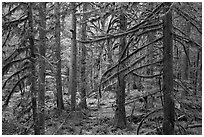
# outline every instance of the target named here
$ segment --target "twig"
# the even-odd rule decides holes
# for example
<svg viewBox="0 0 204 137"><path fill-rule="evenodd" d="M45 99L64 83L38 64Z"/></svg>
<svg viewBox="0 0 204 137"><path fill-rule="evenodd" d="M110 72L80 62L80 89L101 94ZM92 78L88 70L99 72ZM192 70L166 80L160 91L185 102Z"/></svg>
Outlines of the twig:
<svg viewBox="0 0 204 137"><path fill-rule="evenodd" d="M189 128L195 128L202 127L202 124L193 124L195 125L190 125L186 127L186 129Z"/></svg>
<svg viewBox="0 0 204 137"><path fill-rule="evenodd" d="M162 73L161 73L153 75L140 75L134 72L133 71L133 75L138 76L136 77L147 78L152 78L156 77L161 76L164 74Z"/></svg>

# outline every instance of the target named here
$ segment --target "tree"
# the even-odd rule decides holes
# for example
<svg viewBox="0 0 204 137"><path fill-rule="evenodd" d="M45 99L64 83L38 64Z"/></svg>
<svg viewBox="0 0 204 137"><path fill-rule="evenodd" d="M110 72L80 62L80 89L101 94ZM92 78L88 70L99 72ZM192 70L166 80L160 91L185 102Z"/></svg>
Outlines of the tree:
<svg viewBox="0 0 204 137"><path fill-rule="evenodd" d="M151 44L151 45L147 47L147 51L149 56L148 57L147 63L152 64L154 60L154 52L153 54L154 50L154 44ZM154 107L153 102L153 98L155 97L151 96L150 97L146 97L145 109L146 108L150 108ZM147 35L148 41L149 43L153 41L154 41L155 37L155 32L151 32ZM153 75L154 73L154 67L153 65L149 65L151 66L147 67L147 75ZM154 9L154 3L149 3L149 4L148 8L152 10ZM152 83L152 80L151 81Z"/></svg>
<svg viewBox="0 0 204 137"><path fill-rule="evenodd" d="M153 61L153 55L154 45L153 44L151 45L148 47L147 46L147 51L149 55L148 58L147 62L151 64ZM155 38L154 34L155 36L154 32L150 32L147 36L148 38L148 42L150 42L154 40ZM153 66L152 65L148 67L147 70L147 75L153 75ZM154 6L153 3L149 3L149 9L152 10L155 8L152 6Z"/></svg>
<svg viewBox="0 0 204 137"><path fill-rule="evenodd" d="M81 92L81 100L80 104L81 108L87 108L86 97L86 86L87 82L86 77L86 53L87 55L86 50L85 44L82 44L81 47L81 90L80 88ZM85 21L87 20L87 16L85 13L83 16L82 22L83 22L81 30L81 38L82 40L86 40L86 23ZM87 8L87 3L85 3L87 2L83 3L83 12L86 12Z"/></svg>
<svg viewBox="0 0 204 137"><path fill-rule="evenodd" d="M46 3L44 2L40 3L39 4L39 11L40 19L39 36L40 40L39 53L40 54L39 61L39 91L38 96L39 102L38 107L39 105L39 122L40 134L45 134L45 62L46 44Z"/></svg>
<svg viewBox="0 0 204 137"><path fill-rule="evenodd" d="M174 117L175 113L174 106L174 102L172 98L173 94L173 46L172 27L172 11L167 9L168 12L166 14L163 19L163 47L164 45L163 52L164 59L163 64L163 92L164 104L163 109L164 113L163 128L163 134L166 135L174 134L174 122L175 118ZM168 6L172 4L170 3L165 4Z"/></svg>
<svg viewBox="0 0 204 137"><path fill-rule="evenodd" d="M184 52L185 53L184 58L184 63L183 61L184 65L182 66L184 66L183 77L184 80L188 80L189 76L189 44L187 44ZM190 38L190 34L191 26L189 22L186 22L185 25L184 29L186 30L186 35L189 39Z"/></svg>
<svg viewBox="0 0 204 137"><path fill-rule="evenodd" d="M31 86L30 88L31 92L32 108L33 114L34 130L34 134L37 135L41 134L40 133L40 131L38 123L38 115L37 111L38 113L37 106L37 98L36 83L35 85L36 81L36 74L35 63L36 65L35 60L36 60L35 55L35 51L34 53L35 49L34 41L33 24L33 15L32 11L33 3L29 3L28 12L29 27L30 31L29 39L30 43L29 47L30 51L30 57L31 65L30 70L31 68L31 74L30 78Z"/></svg>
<svg viewBox="0 0 204 137"><path fill-rule="evenodd" d="M200 51L198 51L197 53L196 68L195 72L196 70L195 75L194 86L195 90L194 94L196 95L198 90L199 91L202 91L202 83L201 85L202 81L202 68L201 70L202 66L201 63L199 63L201 60L201 55L202 55Z"/></svg>
<svg viewBox="0 0 204 137"><path fill-rule="evenodd" d="M125 90L126 82L125 84L124 74L120 73L122 74L118 74L118 79L116 95L116 107L114 121L114 126L118 128L126 128L126 123L127 125L126 119L125 102ZM126 38L125 36L120 38L119 55L119 63L124 57L125 59L125 54L123 54L124 48L125 50L126 42ZM121 12L120 19L120 29L124 31L127 27L127 20L124 14L122 13ZM125 68L125 64L123 63L121 63L118 68L120 70L124 68Z"/></svg>
<svg viewBox="0 0 204 137"><path fill-rule="evenodd" d="M19 2L11 3L4 2L2 5L2 69L3 73L2 78L2 103L3 101L2 130L3 134L56 134L67 133L64 128L67 124L76 125L71 130L73 129L73 134L87 133L90 128L83 128L89 121L89 126L98 126L95 124L102 124L95 133L110 133L103 124L112 123L109 119L113 115L108 115L101 113L101 108L105 111L114 110L113 125L116 128L125 129L129 124L126 120L126 116L130 123L142 120L138 123L137 134L142 127L146 134L162 134L163 127L163 134L182 134L186 131L195 134L200 131L194 129L203 126L200 124L202 117L202 97L201 99L202 87L202 43L202 3L151 3L135 2L131 3L127 2L117 3L113 2L69 3L54 3L50 2L44 3L31 3ZM84 117L91 117L80 111L75 112L77 104L80 108L93 107L88 113L94 111L91 116L99 118L97 123ZM70 113L65 111L61 114L63 107L63 96L69 106L73 111ZM131 84L135 81L134 90L130 90L129 94L124 94L128 89L127 84ZM184 79L185 69L186 65L188 68L188 78ZM151 107L150 96L154 97L154 103L155 107ZM144 101L149 101L147 105L147 112L143 109ZM138 111L143 111L145 115L137 116ZM188 31L187 23L190 23L190 31ZM187 96L183 97L182 93L187 93ZM56 130L52 132L56 125L58 125ZM123 134L126 130L120 130ZM80 97L76 93L78 90ZM98 104L95 102L98 98ZM158 79L158 83L154 82ZM90 85L94 85L93 89ZM164 120L162 124L160 120ZM97 109L94 108L98 105Z"/></svg>
<svg viewBox="0 0 204 137"><path fill-rule="evenodd" d="M60 6L59 2L56 2L55 5L55 17L56 21L55 32L55 39L56 53L55 53L57 61L56 74L56 82L57 98L57 108L61 111L63 108L64 110L63 97L62 92L62 88L61 71L61 54L60 37Z"/></svg>
<svg viewBox="0 0 204 137"><path fill-rule="evenodd" d="M185 80L187 82L189 78L189 70L190 66L188 65L190 65L189 60L190 62L189 57L189 44L186 44L185 48L184 49L183 67L183 74L182 72L183 76L183 80ZM190 37L190 32L191 26L189 22L186 22L185 25L184 29L186 30L185 33L186 31L186 35L189 39ZM182 93L182 96L186 96L187 94L188 93L184 90Z"/></svg>
<svg viewBox="0 0 204 137"><path fill-rule="evenodd" d="M71 56L70 65L71 63L70 70L70 75L69 73L70 79L69 77L70 83L70 88L69 92L71 92L71 109L74 111L75 110L76 102L77 83L77 51L76 34L76 14L75 16L76 8L76 4L77 3L73 2L71 4L71 20L72 18L71 26L72 26L70 31L71 31L72 34L71 39Z"/></svg>

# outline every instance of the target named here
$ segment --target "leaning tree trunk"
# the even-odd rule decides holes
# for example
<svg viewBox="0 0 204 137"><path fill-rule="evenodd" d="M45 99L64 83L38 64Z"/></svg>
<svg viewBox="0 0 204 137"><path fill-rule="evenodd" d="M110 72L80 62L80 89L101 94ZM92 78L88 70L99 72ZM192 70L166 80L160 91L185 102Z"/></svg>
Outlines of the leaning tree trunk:
<svg viewBox="0 0 204 137"><path fill-rule="evenodd" d="M86 87L87 83L86 76L86 48L84 44L82 44L81 47L81 90L80 88L81 92L81 98L80 107L83 108L87 108L86 97ZM87 20L87 17L85 13L83 16L82 22L84 22L82 25L81 32L81 38L82 40L86 40L86 23L85 21ZM85 3L87 2L83 3L83 12L86 12L87 7L87 3Z"/></svg>
<svg viewBox="0 0 204 137"><path fill-rule="evenodd" d="M38 122L37 104L37 98L36 83L35 85L36 81L36 75L35 62L36 58L35 60L35 54L34 52L35 48L34 44L33 27L33 18L32 7L33 3L29 3L28 13L29 27L30 37L29 35L30 46L29 44L30 54L30 59L31 65L30 69L31 73L30 79L31 85L30 89L31 91L31 97L32 107L33 115L34 129L34 133L35 135L39 135L40 133Z"/></svg>
<svg viewBox="0 0 204 137"><path fill-rule="evenodd" d="M62 88L61 71L61 55L60 38L60 6L59 2L56 2L55 5L55 14L56 24L55 35L56 53L55 53L57 61L56 76L56 82L57 98L57 108L58 108L60 112L64 109L63 98L62 92Z"/></svg>
<svg viewBox="0 0 204 137"><path fill-rule="evenodd" d="M72 32L71 45L71 56L70 65L71 63L70 72L70 84L71 100L71 110L74 111L75 109L76 104L76 100L77 84L77 53L76 36L76 17L75 13L76 7L76 3L74 2L71 3L72 11L71 15L72 17L72 24L71 22L72 29L70 31Z"/></svg>
<svg viewBox="0 0 204 137"><path fill-rule="evenodd" d="M163 128L163 134L166 135L174 134L174 117L175 113L174 106L174 102L172 98L173 90L173 47L172 28L172 13L170 9L167 14L164 16L163 23L163 36L164 34L163 41L163 47L164 45L163 53L164 57L163 68L163 92L164 104L163 109L164 113ZM170 4L169 2L168 4Z"/></svg>
<svg viewBox="0 0 204 137"><path fill-rule="evenodd" d="M116 107L114 121L114 126L117 128L126 128L126 119L125 102L125 88L126 82L125 84L124 74L122 73L121 72L118 76L118 88L116 92ZM119 49L120 56L119 57L119 62L125 57L125 53L124 55L123 52L125 48L126 42L126 38L125 36L121 38L120 43L121 43ZM124 14L121 14L120 17L120 29L122 30L126 30L127 24L126 18ZM119 70L123 69L125 66L125 64L123 63L119 65ZM122 55L123 54L123 57Z"/></svg>

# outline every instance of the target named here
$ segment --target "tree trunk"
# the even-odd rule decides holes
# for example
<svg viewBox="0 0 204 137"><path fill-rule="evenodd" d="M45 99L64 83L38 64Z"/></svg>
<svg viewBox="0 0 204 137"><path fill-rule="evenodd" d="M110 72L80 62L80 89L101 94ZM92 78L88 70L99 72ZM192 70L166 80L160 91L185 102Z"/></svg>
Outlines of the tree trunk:
<svg viewBox="0 0 204 137"><path fill-rule="evenodd" d="M29 47L30 51L30 55L31 67L30 66L31 72L31 78L30 76L31 88L30 86L31 94L32 108L33 114L34 130L34 134L37 135L41 134L40 133L38 122L37 104L37 98L36 83L35 85L36 81L36 77L35 60L35 54L34 52L35 48L34 44L33 27L33 20L32 7L33 3L30 3L29 6L28 13L29 27L30 31L29 29L30 34L29 39L30 43Z"/></svg>
<svg viewBox="0 0 204 137"><path fill-rule="evenodd" d="M107 53L108 51L107 55L108 59L108 64L107 69L111 68L111 67L113 63L112 54L113 54L112 49L109 38L107 41ZM112 74L107 75L109 76Z"/></svg>
<svg viewBox="0 0 204 137"><path fill-rule="evenodd" d="M184 45L186 46L186 52L184 56L183 65L184 69L183 67L183 81L184 79L187 83L188 82L189 76L189 70L190 66L189 65L189 61L187 56L188 54L189 56L189 44ZM191 26L190 22L186 22L185 30L186 32L187 37L190 38L190 33L191 28L190 24ZM187 93L184 89L182 92L182 96L186 96L187 94ZM186 54L187 52L187 55Z"/></svg>
<svg viewBox="0 0 204 137"><path fill-rule="evenodd" d="M82 47L81 50L81 85L82 83L81 88L81 98L80 107L83 108L87 108L86 97L86 87L87 83L86 78L86 48L84 44L82 44L81 47ZM82 24L81 33L81 38L82 40L86 40L86 23L84 23ZM83 12L86 12L87 7L87 3L85 3L87 2L83 3ZM82 22L85 22L87 19L87 17L85 13L83 16Z"/></svg>
<svg viewBox="0 0 204 137"><path fill-rule="evenodd" d="M124 74L122 73L118 75L118 90L116 92L116 107L114 121L114 126L117 128L126 128L126 119L125 102L125 88L126 82L125 84ZM119 58L119 62L125 57L125 53L122 57L122 54L124 50L126 43L126 38L125 36L121 38L120 43L121 43L119 49L119 54L120 54ZM126 30L127 25L126 18L124 14L121 14L120 17L120 29L122 30ZM123 69L125 66L125 64L123 63L119 65L119 70Z"/></svg>
<svg viewBox="0 0 204 137"><path fill-rule="evenodd" d="M202 51L199 53L199 60L198 60L199 65L198 65L198 70L197 71L198 71L198 78L197 79L198 81L197 81L199 85L198 85L198 91L201 93L202 93ZM199 62L200 62L200 63Z"/></svg>
<svg viewBox="0 0 204 137"><path fill-rule="evenodd" d="M39 8L40 22L39 39L40 37L39 55L40 53L39 62L39 91L38 95L39 107L39 122L40 134L44 135L45 133L45 61L46 45L46 4L47 3L43 2L39 4Z"/></svg>
<svg viewBox="0 0 204 137"><path fill-rule="evenodd" d="M56 2L55 5L55 11L56 27L55 32L56 48L56 54L55 52L57 61L56 79L56 83L57 97L57 107L60 111L64 109L63 98L62 92L62 88L61 71L61 54L60 37L60 6L59 2Z"/></svg>
<svg viewBox="0 0 204 137"><path fill-rule="evenodd" d="M70 31L72 32L71 45L71 56L70 65L71 63L70 72L70 84L71 100L71 110L74 111L75 109L76 104L76 100L77 84L77 53L76 36L76 18L75 14L76 6L75 2L73 2L71 3L72 11L71 15L72 17L72 29Z"/></svg>
<svg viewBox="0 0 204 137"><path fill-rule="evenodd" d="M151 45L147 47L147 51L149 56L148 57L147 64L149 64L153 63L154 58L153 60L154 54L153 55L154 48L154 44ZM148 98L147 96L146 102L147 100L145 108L152 108L154 107L153 102L154 98L153 96L149 96ZM154 41L155 37L155 33L154 32L150 32L147 37L148 37L148 42L150 42ZM153 75L153 65L149 65L151 66L147 67L147 75ZM149 3L149 7L151 11L152 10L154 9L154 5L153 4L155 3ZM151 91L152 87L151 85L153 85L154 80L150 80L149 83L150 84L149 88Z"/></svg>
<svg viewBox="0 0 204 137"><path fill-rule="evenodd" d="M164 16L163 23L163 36L164 34L163 43L164 48L163 51L164 60L163 65L163 92L164 104L163 109L164 113L163 128L163 134L166 135L170 135L174 134L174 117L175 113L174 106L174 102L172 98L173 90L173 47L172 28L172 14L171 10ZM166 3L169 5L172 3Z"/></svg>
<svg viewBox="0 0 204 137"><path fill-rule="evenodd" d="M198 89L199 91L198 87L199 83L198 78L199 80L199 74L198 76L199 72L199 65L200 55L200 51L198 51L196 60L195 73L194 86L194 95L197 95Z"/></svg>
<svg viewBox="0 0 204 137"><path fill-rule="evenodd" d="M147 49L148 54L149 54L147 62L148 64L153 62L153 56L152 52L153 54L154 45L153 44L147 47ZM154 32L150 32L147 37L148 37L148 42L152 42L155 38ZM153 75L153 67L151 64L147 69L147 75ZM153 3L149 3L149 7L151 11L152 10L154 9L153 5L154 7Z"/></svg>
<svg viewBox="0 0 204 137"><path fill-rule="evenodd" d="M184 73L183 78L184 80L188 80L189 76L189 63L187 55L185 53L184 58ZM185 28L187 37L190 38L190 31L191 29L190 24L191 26L190 22L186 22L186 27ZM186 53L189 54L189 44L186 44Z"/></svg>

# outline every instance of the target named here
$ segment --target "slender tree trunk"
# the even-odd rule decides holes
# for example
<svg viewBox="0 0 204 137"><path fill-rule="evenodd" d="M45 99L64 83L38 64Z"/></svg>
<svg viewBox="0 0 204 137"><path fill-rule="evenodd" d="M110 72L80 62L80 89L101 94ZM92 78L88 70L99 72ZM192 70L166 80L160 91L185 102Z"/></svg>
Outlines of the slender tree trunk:
<svg viewBox="0 0 204 137"><path fill-rule="evenodd" d="M93 72L94 74L94 69L93 64L92 66L91 64L90 72L90 77L89 75L90 79L90 85L91 89L94 89L94 77ZM92 53L93 55L92 51L90 56L93 57ZM92 57L91 62L91 63L92 64L93 60L92 62L93 58Z"/></svg>
<svg viewBox="0 0 204 137"><path fill-rule="evenodd" d="M189 78L189 70L190 66L189 65L189 61L187 56L185 53L184 57L183 68L184 66L183 71L183 80L187 80L185 81L187 82ZM185 30L186 32L187 37L190 38L191 27L190 24L191 26L190 22L186 22ZM186 44L186 52L189 56L189 44ZM186 96L187 94L187 93L184 89L182 92L182 96Z"/></svg>
<svg viewBox="0 0 204 137"><path fill-rule="evenodd" d="M57 107L60 111L64 109L63 98L62 92L62 88L61 71L61 54L60 37L60 6L59 2L56 2L55 5L55 12L56 26L55 33L56 47L56 51L55 55L56 53L57 65L56 78L56 82L57 98Z"/></svg>
<svg viewBox="0 0 204 137"><path fill-rule="evenodd" d="M122 73L118 75L118 89L116 93L116 107L114 121L114 126L117 128L126 128L126 119L125 102L125 88L126 82L125 84L124 73L123 75ZM126 37L122 37L121 40L119 50L120 55L119 58L122 59L125 57L125 53L123 57L121 56L126 44ZM126 18L124 14L121 14L120 17L120 29L122 30L126 30L127 24ZM125 64L120 64L119 69L120 70L125 67Z"/></svg>
<svg viewBox="0 0 204 137"><path fill-rule="evenodd" d="M187 55L185 53L184 60L184 74L183 78L184 80L188 80L189 76L189 63ZM187 21L186 26L185 28L187 37L191 38L190 37L190 32L191 28L190 25L191 25L189 21L188 23ZM186 51L188 55L189 53L189 44L186 44Z"/></svg>
<svg viewBox="0 0 204 137"><path fill-rule="evenodd" d="M148 54L149 54L147 62L148 62L148 64L154 63L153 62L153 53L154 45L150 45L147 49ZM145 108L146 109L152 108L154 107L153 103L154 97L152 96L148 96L150 97L146 97ZM152 65L148 67L147 70L147 75L153 75L153 67ZM154 34L152 31L148 36L148 41L151 42L154 40ZM148 89L150 89L151 91L152 87L154 80L149 80L149 84Z"/></svg>
<svg viewBox="0 0 204 137"><path fill-rule="evenodd" d="M148 57L148 61L146 62L151 63L153 62L153 56L152 52L153 54L154 45L153 44L147 47L147 51L149 55ZM148 42L151 42L155 39L154 32L150 32L148 35ZM147 75L153 75L153 66L152 65L148 67L147 70ZM153 4L154 3L149 3L149 7L152 11L154 9Z"/></svg>
<svg viewBox="0 0 204 137"><path fill-rule="evenodd" d="M87 83L86 76L86 48L84 44L82 44L81 47L82 47L81 50L81 85L82 83L81 88L81 98L80 107L83 108L87 108L86 97L86 87ZM81 38L82 40L86 40L86 23L84 23L82 24L81 33ZM86 12L87 7L87 3L85 3L87 2L83 3L83 12ZM87 17L85 13L83 16L82 22L85 22L87 19Z"/></svg>
<svg viewBox="0 0 204 137"><path fill-rule="evenodd" d="M165 16L163 20L163 36L164 34L163 43L164 47L163 52L164 57L163 68L163 92L164 104L163 108L164 112L163 129L163 134L166 135L174 134L174 117L175 113L174 106L174 102L172 98L173 90L173 47L172 28L172 14L171 9ZM172 3L167 3L167 5L170 5Z"/></svg>
<svg viewBox="0 0 204 137"><path fill-rule="evenodd" d="M45 2L41 2L39 5L40 24L39 36L40 38L39 55L40 53L39 62L39 91L38 95L39 107L39 122L40 134L44 135L45 133L45 61L46 45L46 4Z"/></svg>
<svg viewBox="0 0 204 137"><path fill-rule="evenodd" d="M35 85L36 81L36 75L35 62L36 58L35 60L35 55L34 50L35 52L34 44L33 27L33 16L32 9L33 3L29 3L28 15L29 23L29 27L30 31L29 29L30 34L29 39L30 43L29 47L30 51L30 55L31 59L30 58L31 64L31 75L30 79L31 83L31 88L30 86L31 94L32 108L33 114L34 130L34 134L39 136L40 132L38 124L38 120L37 105L37 98L36 83Z"/></svg>
<svg viewBox="0 0 204 137"><path fill-rule="evenodd" d="M194 91L195 89L194 93L196 96L198 91L199 89L198 90L199 81L198 83L199 74L198 76L199 72L199 65L200 55L200 51L198 51L197 55L196 66L195 73L194 86Z"/></svg>
<svg viewBox="0 0 204 137"><path fill-rule="evenodd" d="M76 100L77 84L77 53L76 36L76 18L75 14L76 10L76 3L74 2L71 3L72 11L71 15L72 17L72 30L71 28L72 35L71 42L72 40L71 49L71 59L70 63L71 63L70 73L69 77L70 75L70 84L71 100L71 108L74 112L76 104Z"/></svg>
<svg viewBox="0 0 204 137"><path fill-rule="evenodd" d="M197 82L198 82L199 85L198 85L198 91L202 93L202 51L199 53L199 60L198 60L199 65L198 65L198 78L197 79L198 80ZM201 60L199 61L199 60ZM199 62L200 62L200 63Z"/></svg>
<svg viewBox="0 0 204 137"><path fill-rule="evenodd" d="M154 61L153 56L154 58L153 52L154 48L154 44L151 45L147 47L147 51L149 56L148 57L147 63L149 64L153 63L153 59ZM146 101L145 106L146 104L145 108L148 108L146 109L154 107L153 103L154 97L152 96L148 96L150 97L146 97ZM154 32L150 32L147 37L148 37L148 42L150 42L154 41L155 37L155 33ZM149 65L151 66L147 67L147 75L153 75L153 65ZM149 7L151 11L152 10L154 9L154 5L153 4L155 3L149 3ZM149 84L151 84L149 88L149 89L152 88L153 83L151 83L155 81L151 80L150 79Z"/></svg>
<svg viewBox="0 0 204 137"><path fill-rule="evenodd" d="M108 69L112 66L113 62L112 55L112 50L109 38L107 41L107 50L108 54L107 52L108 59L108 63L109 63L107 67ZM112 74L108 75L109 76Z"/></svg>

